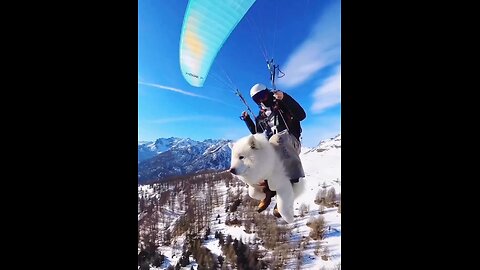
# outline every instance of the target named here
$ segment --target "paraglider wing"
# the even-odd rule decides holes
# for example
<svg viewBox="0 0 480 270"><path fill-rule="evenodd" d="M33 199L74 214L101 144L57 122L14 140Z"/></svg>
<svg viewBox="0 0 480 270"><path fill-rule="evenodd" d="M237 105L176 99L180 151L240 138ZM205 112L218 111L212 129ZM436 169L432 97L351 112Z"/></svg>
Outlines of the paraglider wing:
<svg viewBox="0 0 480 270"><path fill-rule="evenodd" d="M203 86L211 66L218 52L230 34L256 0L190 0L187 6L183 23L180 42L180 65L182 73L187 82L193 86L199 87Z"/></svg>

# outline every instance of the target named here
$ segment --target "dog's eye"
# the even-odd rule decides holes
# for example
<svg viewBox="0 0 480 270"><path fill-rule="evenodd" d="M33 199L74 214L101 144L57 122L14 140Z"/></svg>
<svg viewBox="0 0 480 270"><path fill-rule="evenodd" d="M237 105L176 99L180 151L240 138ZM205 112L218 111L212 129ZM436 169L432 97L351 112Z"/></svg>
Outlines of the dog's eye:
<svg viewBox="0 0 480 270"><path fill-rule="evenodd" d="M240 161L241 160L244 159L244 156L239 156Z"/></svg>

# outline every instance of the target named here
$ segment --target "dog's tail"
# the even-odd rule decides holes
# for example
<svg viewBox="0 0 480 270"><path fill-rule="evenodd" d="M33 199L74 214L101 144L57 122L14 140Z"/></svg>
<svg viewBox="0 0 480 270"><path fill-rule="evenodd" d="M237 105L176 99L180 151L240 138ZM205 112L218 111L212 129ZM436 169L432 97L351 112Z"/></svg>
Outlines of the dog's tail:
<svg viewBox="0 0 480 270"><path fill-rule="evenodd" d="M293 187L294 197L297 198L304 192L305 188L305 178L303 177L299 179L299 182L293 184Z"/></svg>

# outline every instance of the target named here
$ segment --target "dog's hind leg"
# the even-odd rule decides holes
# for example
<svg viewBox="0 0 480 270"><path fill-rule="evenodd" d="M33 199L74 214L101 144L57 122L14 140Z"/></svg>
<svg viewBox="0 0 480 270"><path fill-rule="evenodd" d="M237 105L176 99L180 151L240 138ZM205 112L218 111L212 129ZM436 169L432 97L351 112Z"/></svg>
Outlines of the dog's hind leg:
<svg viewBox="0 0 480 270"><path fill-rule="evenodd" d="M294 213L293 209L294 205L293 206L294 198L294 193L292 188L291 185L288 185L277 190L277 197L276 195L277 205L278 211L284 220L288 223L292 223L294 220Z"/></svg>
<svg viewBox="0 0 480 270"><path fill-rule="evenodd" d="M305 178L300 178L299 182L292 184L293 189L294 193L294 198L297 199L305 190Z"/></svg>

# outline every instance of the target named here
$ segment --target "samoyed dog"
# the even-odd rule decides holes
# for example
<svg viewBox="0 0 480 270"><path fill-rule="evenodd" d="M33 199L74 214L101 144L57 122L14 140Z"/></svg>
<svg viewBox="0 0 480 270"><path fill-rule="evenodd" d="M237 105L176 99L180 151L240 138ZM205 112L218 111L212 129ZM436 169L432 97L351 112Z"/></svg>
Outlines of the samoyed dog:
<svg viewBox="0 0 480 270"><path fill-rule="evenodd" d="M234 143L229 145L232 149L230 172L235 175L249 186L248 191L250 197L259 200L263 200L266 196L259 183L268 180L269 189L276 192L276 201L279 212L284 220L288 223L294 222L294 200L304 191L304 178L300 178L299 182L292 185L283 164L273 146L269 142L264 134L256 134L243 137Z"/></svg>

